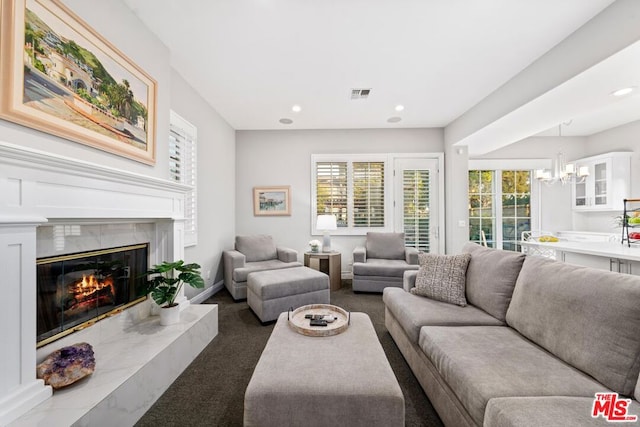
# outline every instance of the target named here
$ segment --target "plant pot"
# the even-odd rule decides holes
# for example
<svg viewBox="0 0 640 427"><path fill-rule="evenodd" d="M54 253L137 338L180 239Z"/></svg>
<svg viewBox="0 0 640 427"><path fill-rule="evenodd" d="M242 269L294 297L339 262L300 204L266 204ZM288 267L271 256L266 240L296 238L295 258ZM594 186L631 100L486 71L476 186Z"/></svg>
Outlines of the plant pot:
<svg viewBox="0 0 640 427"><path fill-rule="evenodd" d="M160 310L160 324L164 326L172 325L179 323L180 319L180 308L178 304L172 306L166 307L162 307Z"/></svg>

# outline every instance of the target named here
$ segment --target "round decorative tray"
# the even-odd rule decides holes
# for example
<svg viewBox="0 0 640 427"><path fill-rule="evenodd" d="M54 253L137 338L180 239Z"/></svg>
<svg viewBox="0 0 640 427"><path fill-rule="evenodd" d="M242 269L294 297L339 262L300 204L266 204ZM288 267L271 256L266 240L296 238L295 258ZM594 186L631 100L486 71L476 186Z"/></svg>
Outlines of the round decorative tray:
<svg viewBox="0 0 640 427"><path fill-rule="evenodd" d="M350 314L345 310L337 306L326 304L313 304L300 307L288 313L288 324L293 330L303 335L310 336L330 336L339 334L345 331L349 327ZM325 326L310 326L311 320L308 316L315 316L334 317L333 322L327 322Z"/></svg>

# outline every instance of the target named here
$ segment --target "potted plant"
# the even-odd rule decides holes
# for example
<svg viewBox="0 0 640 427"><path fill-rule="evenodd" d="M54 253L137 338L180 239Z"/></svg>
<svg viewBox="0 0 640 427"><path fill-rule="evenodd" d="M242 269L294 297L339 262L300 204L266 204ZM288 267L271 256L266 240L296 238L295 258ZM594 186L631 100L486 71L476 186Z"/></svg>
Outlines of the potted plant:
<svg viewBox="0 0 640 427"><path fill-rule="evenodd" d="M149 278L147 282L148 290L153 300L161 307L160 314L160 322L163 326L179 322L179 306L174 300L185 283L195 288L204 288L204 281L199 271L200 265L195 263L185 264L183 260L170 262L165 261L152 267L146 274Z"/></svg>
<svg viewBox="0 0 640 427"><path fill-rule="evenodd" d="M317 252L319 251L320 241L314 239L309 242L309 247L310 245L311 252Z"/></svg>

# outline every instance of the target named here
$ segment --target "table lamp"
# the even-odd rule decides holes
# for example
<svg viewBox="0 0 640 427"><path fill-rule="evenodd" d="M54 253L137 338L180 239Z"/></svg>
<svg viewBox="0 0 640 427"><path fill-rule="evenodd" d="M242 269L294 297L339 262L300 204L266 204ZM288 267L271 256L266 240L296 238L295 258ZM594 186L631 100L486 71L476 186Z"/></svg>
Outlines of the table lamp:
<svg viewBox="0 0 640 427"><path fill-rule="evenodd" d="M316 229L322 231L323 231L323 243L322 252L331 252L331 246L329 230L337 230L337 223L335 215L318 215L317 220Z"/></svg>

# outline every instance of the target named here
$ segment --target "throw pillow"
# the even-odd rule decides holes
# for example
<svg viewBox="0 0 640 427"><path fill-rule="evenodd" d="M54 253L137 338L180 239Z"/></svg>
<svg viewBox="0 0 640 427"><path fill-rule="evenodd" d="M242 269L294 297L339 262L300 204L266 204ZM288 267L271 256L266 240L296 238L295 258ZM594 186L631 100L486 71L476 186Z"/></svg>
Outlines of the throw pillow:
<svg viewBox="0 0 640 427"><path fill-rule="evenodd" d="M469 253L454 255L441 255L422 253L419 256L419 262L420 266L416 278L416 286L409 291L414 294L424 296L436 300L458 305L463 307L467 305L465 294L466 276L466 272L471 256Z"/></svg>

